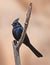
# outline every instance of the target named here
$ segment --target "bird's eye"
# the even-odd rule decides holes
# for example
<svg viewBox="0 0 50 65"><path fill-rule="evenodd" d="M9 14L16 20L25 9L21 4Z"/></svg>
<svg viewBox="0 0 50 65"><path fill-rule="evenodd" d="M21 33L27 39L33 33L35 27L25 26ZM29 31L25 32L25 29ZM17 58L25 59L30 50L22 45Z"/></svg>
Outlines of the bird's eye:
<svg viewBox="0 0 50 65"><path fill-rule="evenodd" d="M14 25L17 25L15 22Z"/></svg>

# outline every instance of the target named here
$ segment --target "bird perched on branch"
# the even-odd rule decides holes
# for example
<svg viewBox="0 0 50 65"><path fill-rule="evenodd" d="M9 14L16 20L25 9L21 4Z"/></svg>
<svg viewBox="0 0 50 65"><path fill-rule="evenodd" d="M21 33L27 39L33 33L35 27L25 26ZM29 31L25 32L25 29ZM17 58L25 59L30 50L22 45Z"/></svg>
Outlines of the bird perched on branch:
<svg viewBox="0 0 50 65"><path fill-rule="evenodd" d="M15 38L18 42L20 38L23 31L23 27L22 26L19 22L19 18L17 18L17 19L13 21L12 26L13 26L12 33L14 38ZM27 34L28 33L26 33L23 43L28 47L29 47L34 54L38 57L42 57L42 54L36 49L31 45L29 38Z"/></svg>

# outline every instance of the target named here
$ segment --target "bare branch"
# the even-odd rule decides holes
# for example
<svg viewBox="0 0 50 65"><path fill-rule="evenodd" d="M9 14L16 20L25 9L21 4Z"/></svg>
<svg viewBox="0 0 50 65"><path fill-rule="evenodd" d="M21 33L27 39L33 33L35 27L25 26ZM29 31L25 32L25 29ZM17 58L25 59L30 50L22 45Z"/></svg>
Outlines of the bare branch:
<svg viewBox="0 0 50 65"><path fill-rule="evenodd" d="M23 31L20 39L18 42L15 40L13 40L13 47L15 60L15 64L17 65L21 65L20 60L19 49L22 44L25 37L26 31L28 26L31 13L32 9L32 4L31 2L28 8L27 14L26 15L26 19L24 25Z"/></svg>

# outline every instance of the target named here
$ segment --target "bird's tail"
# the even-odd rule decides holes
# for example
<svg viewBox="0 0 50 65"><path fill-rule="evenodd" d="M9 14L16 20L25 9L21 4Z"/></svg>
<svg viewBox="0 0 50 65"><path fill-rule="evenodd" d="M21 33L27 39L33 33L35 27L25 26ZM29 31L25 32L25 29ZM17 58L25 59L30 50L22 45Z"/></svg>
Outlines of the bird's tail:
<svg viewBox="0 0 50 65"><path fill-rule="evenodd" d="M36 49L30 44L26 47L29 47L34 54L38 57L43 57L43 55Z"/></svg>
<svg viewBox="0 0 50 65"><path fill-rule="evenodd" d="M34 54L38 57L43 57L43 55L36 49L30 44L26 47L29 47Z"/></svg>
<svg viewBox="0 0 50 65"><path fill-rule="evenodd" d="M27 34L26 35L24 40L24 44L28 47L29 47L32 52L38 57L43 57L43 56L36 48L32 46L30 42Z"/></svg>

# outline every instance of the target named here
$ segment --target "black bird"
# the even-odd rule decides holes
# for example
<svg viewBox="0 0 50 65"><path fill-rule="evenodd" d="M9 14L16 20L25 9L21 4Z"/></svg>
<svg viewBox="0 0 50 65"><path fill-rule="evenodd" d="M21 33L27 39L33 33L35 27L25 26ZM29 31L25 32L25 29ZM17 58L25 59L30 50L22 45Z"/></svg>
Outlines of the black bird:
<svg viewBox="0 0 50 65"><path fill-rule="evenodd" d="M19 18L15 19L17 20L14 20L12 24L13 28L12 33L14 37L18 42L20 38L22 33L23 29L22 25L19 23ZM43 55L36 49L32 46L28 37L27 33L26 32L25 38L23 42L26 46L30 48L33 53L38 57L43 57Z"/></svg>

